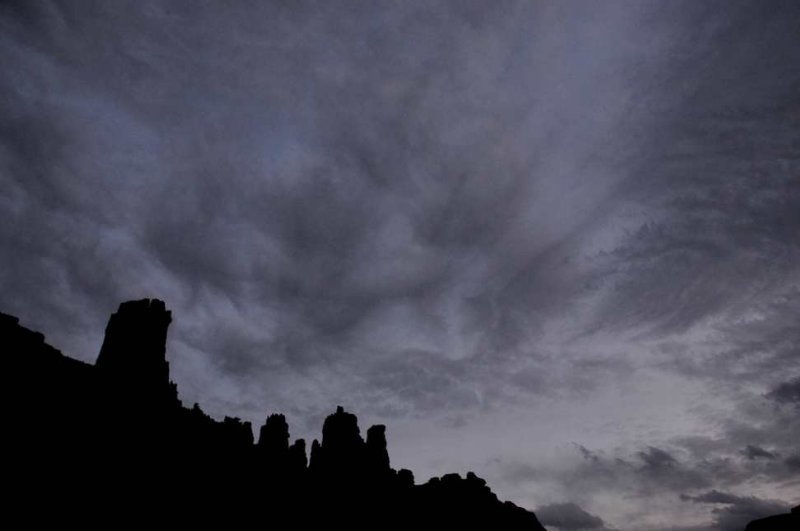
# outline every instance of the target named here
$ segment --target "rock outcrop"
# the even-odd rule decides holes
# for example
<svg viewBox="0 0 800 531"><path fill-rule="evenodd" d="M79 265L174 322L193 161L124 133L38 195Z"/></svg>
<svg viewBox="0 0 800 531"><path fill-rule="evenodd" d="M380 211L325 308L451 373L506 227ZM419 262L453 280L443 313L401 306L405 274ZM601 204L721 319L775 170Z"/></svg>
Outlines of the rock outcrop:
<svg viewBox="0 0 800 531"><path fill-rule="evenodd" d="M775 515L752 521L746 526L745 531L795 531L800 530L800 505L792 508L790 513Z"/></svg>
<svg viewBox="0 0 800 531"><path fill-rule="evenodd" d="M22 327L17 318L0 313L0 340L7 363L3 413L9 424L4 475L9 489L5 505L24 515L27 525L39 523L48 515L57 515L62 523L118 525L149 520L187 525L216 523L231 527L257 524L273 528L343 525L352 529L447 529L463 526L510 530L543 530L534 514L509 502L501 503L482 479L470 472L464 478L452 473L417 486L411 471L391 469L385 425L371 426L363 439L356 416L339 407L323 423L321 442L314 440L307 458L305 440L292 441L284 415L269 414L255 442L251 424L230 416L218 422L196 405L188 409L181 404L175 384L170 381L165 346L171 315L162 301L145 299L123 303L111 317L95 366L68 358L46 343L42 335Z"/></svg>

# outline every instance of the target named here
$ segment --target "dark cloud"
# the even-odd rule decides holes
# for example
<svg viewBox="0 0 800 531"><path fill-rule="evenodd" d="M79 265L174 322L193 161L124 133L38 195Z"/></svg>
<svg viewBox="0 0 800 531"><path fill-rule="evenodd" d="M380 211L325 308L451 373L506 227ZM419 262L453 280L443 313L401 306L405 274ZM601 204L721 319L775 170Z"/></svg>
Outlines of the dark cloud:
<svg viewBox="0 0 800 531"><path fill-rule="evenodd" d="M566 469L561 468L553 469L544 465L536 466L524 463L506 463L504 472L508 480L519 483L533 482L545 479L553 479L553 475L557 475L557 480L565 486L566 491L588 496L602 492L625 492L624 496L645 498L656 493L674 492L678 494L687 490L708 488L715 479L709 469L713 464L678 460L665 450L652 447L631 454L622 450L610 454L602 451L592 451L578 444L578 449L582 459L578 461L570 461Z"/></svg>
<svg viewBox="0 0 800 531"><path fill-rule="evenodd" d="M694 496L682 496L683 500L698 503L724 505L713 509L715 519L712 529L716 531L741 531L750 521L764 517L789 512L789 506L779 502L752 497L744 497L725 492L713 490Z"/></svg>
<svg viewBox="0 0 800 531"><path fill-rule="evenodd" d="M792 380L779 384L776 388L769 392L767 396L779 402L793 404L800 407L800 376Z"/></svg>
<svg viewBox="0 0 800 531"><path fill-rule="evenodd" d="M592 453L589 457L585 457L580 467L576 468L574 481L579 481L579 477L583 475L591 482L596 483L596 488L611 487L620 488L621 484L628 484L627 489L639 496L649 492L673 490L677 492L685 489L700 488L709 485L712 479L719 479L712 469L719 468L719 464L709 460L697 463L677 459L663 448L649 447L632 456L624 455L613 457Z"/></svg>
<svg viewBox="0 0 800 531"><path fill-rule="evenodd" d="M767 484L780 485L791 496L798 486L793 442L780 436L780 431L771 426L765 428L766 434L792 457L782 459L779 452L770 452L752 444L748 450L758 457L752 457L735 446L739 435L732 432L730 438L713 439L696 437L672 440L670 448L648 447L632 452L623 448L612 452L590 449L576 443L578 458L554 467L546 464L504 463L504 480L521 485L542 483L588 499L595 499L607 492L616 493L613 498L619 510L624 501L636 500L628 510L628 519L651 519L665 499L697 502L695 521L706 520L706 525L681 525L681 519L672 520L665 529L705 529L724 530L744 527L749 520L780 512L791 503L739 495L723 489L739 489L757 477ZM671 511L676 518L681 512L679 505L673 505ZM623 518L617 522L615 527L627 528ZM798 432L794 426L786 433L787 438ZM727 507L714 507L710 504L723 504ZM747 435L751 437L760 430L755 430Z"/></svg>
<svg viewBox="0 0 800 531"><path fill-rule="evenodd" d="M733 495L729 493L721 492L716 490L712 490L696 496L682 495L681 498L686 501L693 501L697 503L731 504L735 504L744 500L741 497Z"/></svg>
<svg viewBox="0 0 800 531"><path fill-rule="evenodd" d="M775 459L777 458L776 454L758 446L752 445L747 445L742 453L746 458L751 460L760 458L767 459Z"/></svg>
<svg viewBox="0 0 800 531"><path fill-rule="evenodd" d="M539 507L535 511L541 523L546 526L553 526L559 529L564 530L603 529L605 524L602 519L585 511L581 507L573 502L551 504Z"/></svg>
<svg viewBox="0 0 800 531"><path fill-rule="evenodd" d="M581 454L584 460L596 462L601 458L597 454L593 452L584 446L576 443L572 443L578 450Z"/></svg>
<svg viewBox="0 0 800 531"><path fill-rule="evenodd" d="M644 468L659 474L663 471L672 469L678 464L674 457L667 452L658 448L650 447L645 451L639 452L638 455L644 464Z"/></svg>
<svg viewBox="0 0 800 531"><path fill-rule="evenodd" d="M795 454L786 458L784 462L786 466L790 469L791 473L795 473L795 471L800 471L800 454Z"/></svg>

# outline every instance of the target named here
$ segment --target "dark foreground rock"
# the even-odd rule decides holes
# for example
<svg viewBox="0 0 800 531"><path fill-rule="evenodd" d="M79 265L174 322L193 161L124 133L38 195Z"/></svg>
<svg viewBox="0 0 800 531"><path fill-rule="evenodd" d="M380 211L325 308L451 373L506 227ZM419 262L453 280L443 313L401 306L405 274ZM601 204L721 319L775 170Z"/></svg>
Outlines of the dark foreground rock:
<svg viewBox="0 0 800 531"><path fill-rule="evenodd" d="M790 513L776 515L752 521L746 526L745 531L796 531L800 530L800 506L793 507Z"/></svg>
<svg viewBox="0 0 800 531"><path fill-rule="evenodd" d="M4 499L7 520L20 519L24 527L47 524L119 527L131 524L252 526L269 529L343 527L353 529L455 529L459 527L529 531L544 530L533 513L507 502L500 502L483 480L469 472L465 478L453 473L417 486L410 471L391 468L384 425L372 426L362 437L356 416L339 408L325 420L320 441L314 440L307 456L305 440L290 441L289 427L283 415L269 415L254 441L252 426L238 418L212 419L196 405L186 409L179 400L176 385L170 381L165 346L171 315L162 301L148 299L123 303L110 319L97 362L93 366L67 357L46 343L42 335L22 327L16 318L0 313L0 343L6 364L3 378Z"/></svg>

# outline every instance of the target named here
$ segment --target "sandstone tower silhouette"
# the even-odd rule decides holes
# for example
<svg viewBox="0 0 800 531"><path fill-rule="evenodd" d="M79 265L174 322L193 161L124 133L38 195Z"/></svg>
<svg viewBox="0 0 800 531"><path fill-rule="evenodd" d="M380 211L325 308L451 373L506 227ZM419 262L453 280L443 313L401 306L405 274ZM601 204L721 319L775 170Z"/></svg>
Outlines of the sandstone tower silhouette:
<svg viewBox="0 0 800 531"><path fill-rule="evenodd" d="M170 381L165 342L172 317L162 300L145 299L122 303L111 318L95 365L68 358L46 343L43 335L21 326L17 318L0 313L0 340L9 361L4 412L9 420L6 478L11 487L7 505L24 515L29 525L48 514L58 514L63 524L158 520L181 525L221 524L230 527L258 524L274 528L345 525L352 529L449 529L463 526L513 530L544 530L534 514L509 502L501 502L476 474L448 474L417 486L411 471L392 469L388 450L386 425L370 426L363 438L356 416L339 406L323 423L321 440L313 440L308 456L304 439L291 441L289 426L282 414L269 414L255 441L251 424L234 417L215 420L197 406L183 407L175 384Z"/></svg>

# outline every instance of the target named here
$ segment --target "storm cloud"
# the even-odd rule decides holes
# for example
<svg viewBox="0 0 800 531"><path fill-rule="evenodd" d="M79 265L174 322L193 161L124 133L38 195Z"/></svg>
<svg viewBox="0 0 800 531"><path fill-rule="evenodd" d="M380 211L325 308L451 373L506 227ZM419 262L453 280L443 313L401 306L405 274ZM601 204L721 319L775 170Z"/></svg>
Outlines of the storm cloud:
<svg viewBox="0 0 800 531"><path fill-rule="evenodd" d="M799 377L792 380L781 383L769 392L767 396L781 403L793 404L797 407L800 407L800 377Z"/></svg>
<svg viewBox="0 0 800 531"><path fill-rule="evenodd" d="M562 503L560 504L552 504L540 507L536 509L536 513L541 523L546 526L552 526L558 529L565 530L570 530L603 529L604 525L602 519L583 510L577 505L573 503Z"/></svg>
<svg viewBox="0 0 800 531"><path fill-rule="evenodd" d="M778 502L751 497L742 497L723 492L712 490L697 496L684 496L684 500L699 503L720 505L712 511L716 516L713 526L713 531L738 531L744 528L750 521L772 515L788 512L788 507Z"/></svg>
<svg viewBox="0 0 800 531"><path fill-rule="evenodd" d="M625 530L725 525L765 499L758 511L800 499L796 448L800 338L800 6L792 1L436 2L138 2L11 1L0 4L0 248L0 310L16 315L68 355L94 361L108 316L123 299L161 297L174 314L167 354L183 400L220 416L231 413L260 423L269 411L286 412L294 436L317 437L322 418L340 403L366 421L387 423L391 456L422 478L447 471L474 469L504 498ZM738 498L722 507L699 499L711 491Z"/></svg>

